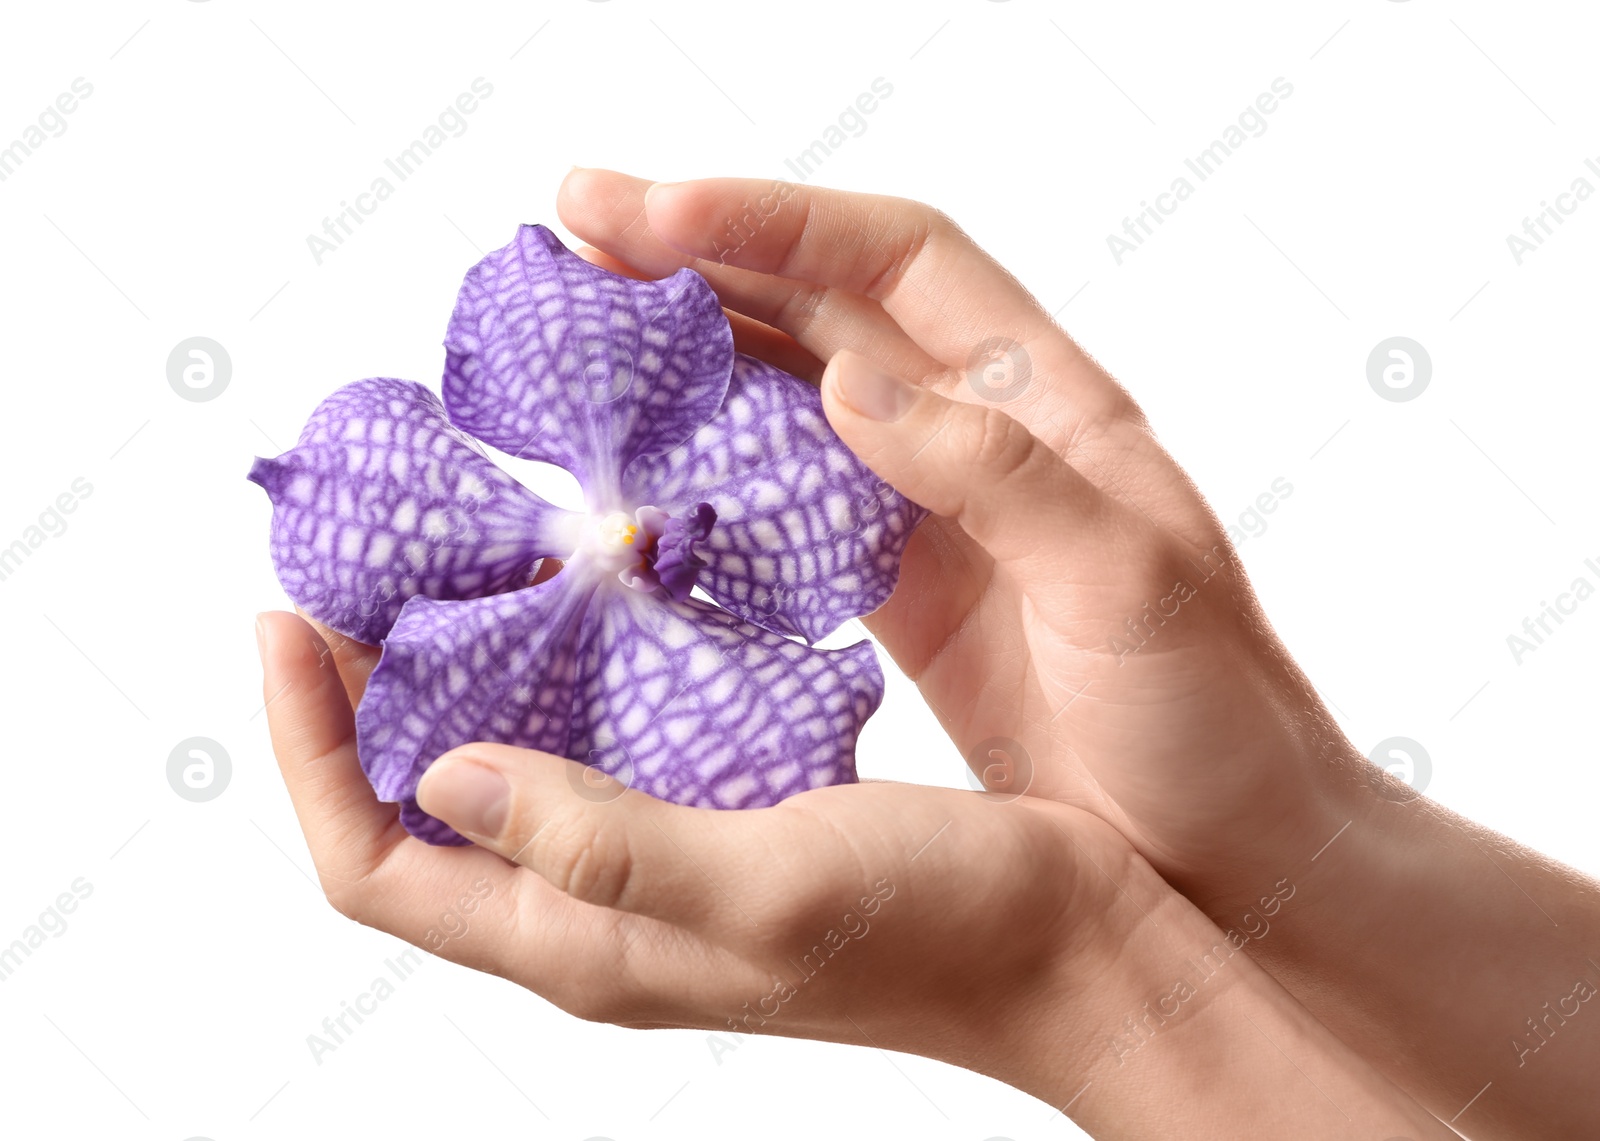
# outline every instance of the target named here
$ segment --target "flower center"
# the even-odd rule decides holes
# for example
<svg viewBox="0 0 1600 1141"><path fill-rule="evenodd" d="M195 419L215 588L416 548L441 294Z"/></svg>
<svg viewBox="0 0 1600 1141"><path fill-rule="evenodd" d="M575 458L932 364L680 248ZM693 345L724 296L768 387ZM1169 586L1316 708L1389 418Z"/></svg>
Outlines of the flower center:
<svg viewBox="0 0 1600 1141"><path fill-rule="evenodd" d="M603 516L590 516L587 548L591 556L607 571L617 571L637 560L651 541L647 532L644 542L640 541L640 526L635 517L621 511L615 511Z"/></svg>
<svg viewBox="0 0 1600 1141"><path fill-rule="evenodd" d="M622 511L590 515L584 521L579 549L601 574L614 574L627 586L648 594L659 590L679 602L687 598L706 560L695 552L694 544L707 538L717 517L709 504L700 503L680 518L652 505L641 506L632 514Z"/></svg>

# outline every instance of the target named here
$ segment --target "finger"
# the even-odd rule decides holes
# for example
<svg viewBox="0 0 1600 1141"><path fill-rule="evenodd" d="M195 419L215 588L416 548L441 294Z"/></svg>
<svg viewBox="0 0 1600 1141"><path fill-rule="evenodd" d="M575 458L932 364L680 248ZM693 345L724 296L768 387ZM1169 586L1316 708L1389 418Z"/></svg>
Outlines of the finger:
<svg viewBox="0 0 1600 1141"><path fill-rule="evenodd" d="M329 628L296 605L295 612L310 625L328 648L345 687L349 702L353 709L359 704L367 683L380 655L380 648L353 640Z"/></svg>
<svg viewBox="0 0 1600 1141"><path fill-rule="evenodd" d="M825 367L824 362L785 333L731 310L726 310L733 336L734 347L737 352L762 360L813 385L818 384Z"/></svg>
<svg viewBox="0 0 1600 1141"><path fill-rule="evenodd" d="M619 260L651 276L664 276L685 266L694 269L710 283L725 307L787 333L822 361L845 347L866 353L899 375L919 377L941 369L874 300L816 283L793 280L722 264L719 260L688 255L661 241L645 222L645 195L651 182L609 170L577 170L569 173L558 195L558 214L573 232Z"/></svg>
<svg viewBox="0 0 1600 1141"><path fill-rule="evenodd" d="M758 859L765 847L749 823L752 814L681 807L623 787L608 777L597 787L587 766L542 753L495 744L475 743L449 752L426 770L417 793L421 806L478 843L534 871L576 901L658 919L703 934L751 933L759 925L753 913L760 908L750 883L764 872Z"/></svg>
<svg viewBox="0 0 1600 1141"><path fill-rule="evenodd" d="M829 287L830 295L861 296L876 302L921 352L957 378L946 390L957 398L1014 401L1008 411L1062 449L1086 434L1100 434L1141 416L1128 393L1074 342L1016 279L941 212L915 201L759 180L708 179L652 186L646 193L646 220L657 239L683 253ZM909 379L923 378L934 372L869 351L890 373ZM1010 362L1003 394L992 392L987 373L996 358ZM832 347L862 351L862 346L843 341Z"/></svg>
<svg viewBox="0 0 1600 1141"><path fill-rule="evenodd" d="M438 848L408 837L355 889L329 896L342 913L458 964L508 977L580 1017L611 1021L674 1020L688 1002L714 1005L709 988L696 986L716 952L680 930L644 917L579 903L534 873L482 847ZM725 978L733 964L717 963Z"/></svg>
<svg viewBox="0 0 1600 1141"><path fill-rule="evenodd" d="M1020 423L991 406L957 401L896 379L855 353L840 353L830 363L822 385L824 408L831 424L851 450L898 491L937 514L955 519L966 533L999 563L1047 560L1056 568L1075 545L1102 541L1114 506L1088 481Z"/></svg>
<svg viewBox="0 0 1600 1141"><path fill-rule="evenodd" d="M661 242L691 256L845 291L876 300L931 356L953 367L965 366L975 344L998 335L1023 343L1059 333L1050 318L1022 285L942 213L917 201L760 180L706 179L653 185L646 193L646 222Z"/></svg>
<svg viewBox="0 0 1600 1141"><path fill-rule="evenodd" d="M327 889L362 879L405 836L396 807L377 801L357 759L354 712L344 683L336 666L334 652L305 620L285 612L267 612L258 617L267 718L274 751L314 861Z"/></svg>
<svg viewBox="0 0 1600 1141"><path fill-rule="evenodd" d="M336 654L306 621L281 611L260 616L268 718L274 748L326 895L340 913L464 965L512 977L584 1017L662 1017L682 1002L663 999L688 987L683 940L647 927L648 920L580 905L543 880L481 848L433 848L403 832L395 807L376 800L358 764L352 712L333 663Z"/></svg>
<svg viewBox="0 0 1600 1141"><path fill-rule="evenodd" d="M734 347L737 352L758 358L813 384L819 383L825 364L785 333L735 311L725 310L733 336ZM582 246L576 252L590 263L613 273L636 279L647 279L648 275L611 255L589 246Z"/></svg>

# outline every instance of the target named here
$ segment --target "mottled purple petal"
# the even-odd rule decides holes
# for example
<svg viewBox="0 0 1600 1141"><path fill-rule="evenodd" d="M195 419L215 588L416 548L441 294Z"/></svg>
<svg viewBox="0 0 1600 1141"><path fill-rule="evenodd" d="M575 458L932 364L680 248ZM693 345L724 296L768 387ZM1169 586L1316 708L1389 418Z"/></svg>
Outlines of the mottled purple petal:
<svg viewBox="0 0 1600 1141"><path fill-rule="evenodd" d="M328 398L312 415L297 446L276 459L257 459L248 477L266 489L274 505L270 550L280 581L292 600L329 627L360 642L377 643L387 634L407 600L417 594L444 599L478 597L525 585L537 561L546 556L564 557L572 551L577 516L545 502L492 464L448 421L438 397L416 382L374 377L347 385Z"/></svg>
<svg viewBox="0 0 1600 1141"><path fill-rule="evenodd" d="M567 569L537 586L474 600L439 601L419 596L408 602L387 638L357 711L357 747L362 766L380 799L409 806L401 815L410 833L438 843L438 822L415 806L415 791L424 770L445 751L473 741L489 741L560 754L569 740L577 664L578 632L595 580Z"/></svg>
<svg viewBox="0 0 1600 1141"><path fill-rule="evenodd" d="M414 797L400 802L400 819L407 832L434 846L463 846L472 843L442 821L423 811Z"/></svg>
<svg viewBox="0 0 1600 1141"><path fill-rule="evenodd" d="M672 448L690 437L720 406L727 384L733 356L731 330L716 296L702 277L687 268L662 281L636 281L599 269L567 250L546 227L524 225L510 244L488 255L466 274L446 336L445 402L453 423L506 453L560 465L576 476L595 510L616 510L620 472L638 455Z"/></svg>
<svg viewBox="0 0 1600 1141"><path fill-rule="evenodd" d="M817 641L849 619L876 610L894 590L901 555L912 531L928 512L890 488L844 445L825 418L818 389L766 363L739 353L723 406L688 442L668 453L638 458L625 473L624 495L679 513L702 499L715 508L717 524L698 549L711 565L699 573L698 582L718 602L746 620L777 632Z"/></svg>
<svg viewBox="0 0 1600 1141"><path fill-rule="evenodd" d="M579 694L567 756L587 761L632 787L679 804L721 808L763 807L810 788L855 781L854 748L859 729L882 700L883 680L870 641L835 650L816 650L745 623L723 610L695 600L681 602L614 589L595 596L583 628Z"/></svg>
<svg viewBox="0 0 1600 1141"><path fill-rule="evenodd" d="M870 642L823 652L757 628L712 605L631 591L613 578L599 579L577 562L541 586L474 601L439 602L420 597L409 602L387 641L357 713L358 752L379 799L401 803L406 829L432 843L458 843L457 835L415 806L420 776L439 755L466 742L491 741L545 751L594 765L645 793L684 804L724 808L762 807L809 788L855 781L854 744L860 728L882 700L883 680Z"/></svg>

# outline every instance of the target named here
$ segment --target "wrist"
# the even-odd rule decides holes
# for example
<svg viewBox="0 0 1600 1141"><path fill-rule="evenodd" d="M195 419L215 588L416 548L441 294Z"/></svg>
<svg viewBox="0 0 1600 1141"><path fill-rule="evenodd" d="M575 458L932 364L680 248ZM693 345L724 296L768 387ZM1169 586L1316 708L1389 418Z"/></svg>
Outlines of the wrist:
<svg viewBox="0 0 1600 1141"><path fill-rule="evenodd" d="M1307 900L1304 889L1344 870L1337 858L1354 828L1359 830L1381 803L1366 779L1372 767L1343 735L1328 725L1301 733L1274 733L1272 757L1259 760L1254 769L1271 774L1254 787L1237 791L1241 804L1249 806L1248 815L1214 845L1205 864L1189 873L1167 873L1168 880L1225 932L1234 932L1251 946L1265 941L1279 922Z"/></svg>
<svg viewBox="0 0 1600 1141"><path fill-rule="evenodd" d="M1205 910L1221 926L1251 931L1247 951L1337 1035L1438 1116L1477 1137L1504 1139L1592 1132L1600 1106L1565 1094L1583 1085L1600 1050L1600 1016L1591 1024L1580 1015L1589 1005L1571 996L1600 993L1600 892L1571 890L1584 877L1463 818L1386 777L1351 750L1351 756L1328 770L1319 790L1317 831L1307 833L1298 856L1286 850L1280 872L1293 892L1272 915L1247 891L1212 899Z"/></svg>
<svg viewBox="0 0 1600 1141"><path fill-rule="evenodd" d="M1452 1135L1320 1025L1251 960L1244 943L1230 938L1131 852L1123 865L1102 867L1112 900L1094 920L1095 936L1029 987L1027 1001L1013 1009L1002 1033L986 1047L986 1072L1048 1101L1097 1138L1183 1138L1187 1141L1262 1136L1332 1137L1373 1136L1447 1137Z"/></svg>

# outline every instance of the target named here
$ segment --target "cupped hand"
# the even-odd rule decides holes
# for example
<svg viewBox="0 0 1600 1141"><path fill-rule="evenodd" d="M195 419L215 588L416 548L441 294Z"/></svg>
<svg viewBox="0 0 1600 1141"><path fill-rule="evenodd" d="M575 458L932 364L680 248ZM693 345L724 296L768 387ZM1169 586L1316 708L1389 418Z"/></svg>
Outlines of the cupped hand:
<svg viewBox="0 0 1600 1141"><path fill-rule="evenodd" d="M509 978L581 1017L641 1028L678 1027L820 1039L922 1054L998 1078L1051 1102L1096 1137L1212 1139L1293 1136L1314 1139L1450 1135L1327 1031L1157 874L1109 824L1087 812L1045 800L880 782L813 789L766 809L721 812L661 802L570 760L498 744L465 744L432 764L417 793L423 807L476 842L468 847L432 847L403 830L396 806L376 800L357 760L353 711L378 653L284 612L258 619L272 743L327 897L341 913L459 963Z"/></svg>
<svg viewBox="0 0 1600 1141"><path fill-rule="evenodd" d="M890 783L830 787L801 794L771 808L738 812L681 807L650 798L575 762L506 746L474 743L446 755L431 767L418 792L422 806L477 842L472 847L432 847L404 832L395 805L376 800L356 759L353 709L378 652L282 612L260 618L266 706L275 751L327 896L340 912L453 960L512 979L580 1017L639 1027L693 1027L835 1040L921 1053L1017 1081L1018 1019L1047 1000L1100 987L1122 941L1111 928L1145 921L1130 894L1177 899L1113 829L1089 815L1061 805ZM1054 1064L1069 1067L1073 1050L1064 1044Z"/></svg>
<svg viewBox="0 0 1600 1141"><path fill-rule="evenodd" d="M899 590L866 624L913 679L973 768L998 787L1079 805L1113 822L1162 873L1199 899L1244 887L1324 827L1324 787L1362 764L1271 629L1218 519L1192 482L1160 444L1130 395L1074 342L1020 285L942 214L911 201L754 180L715 179L659 185L613 172L581 170L568 175L557 202L562 220L614 264L657 277L687 264L707 277L731 312L742 347L821 381L827 415L844 440L889 484L933 511L905 553Z"/></svg>

